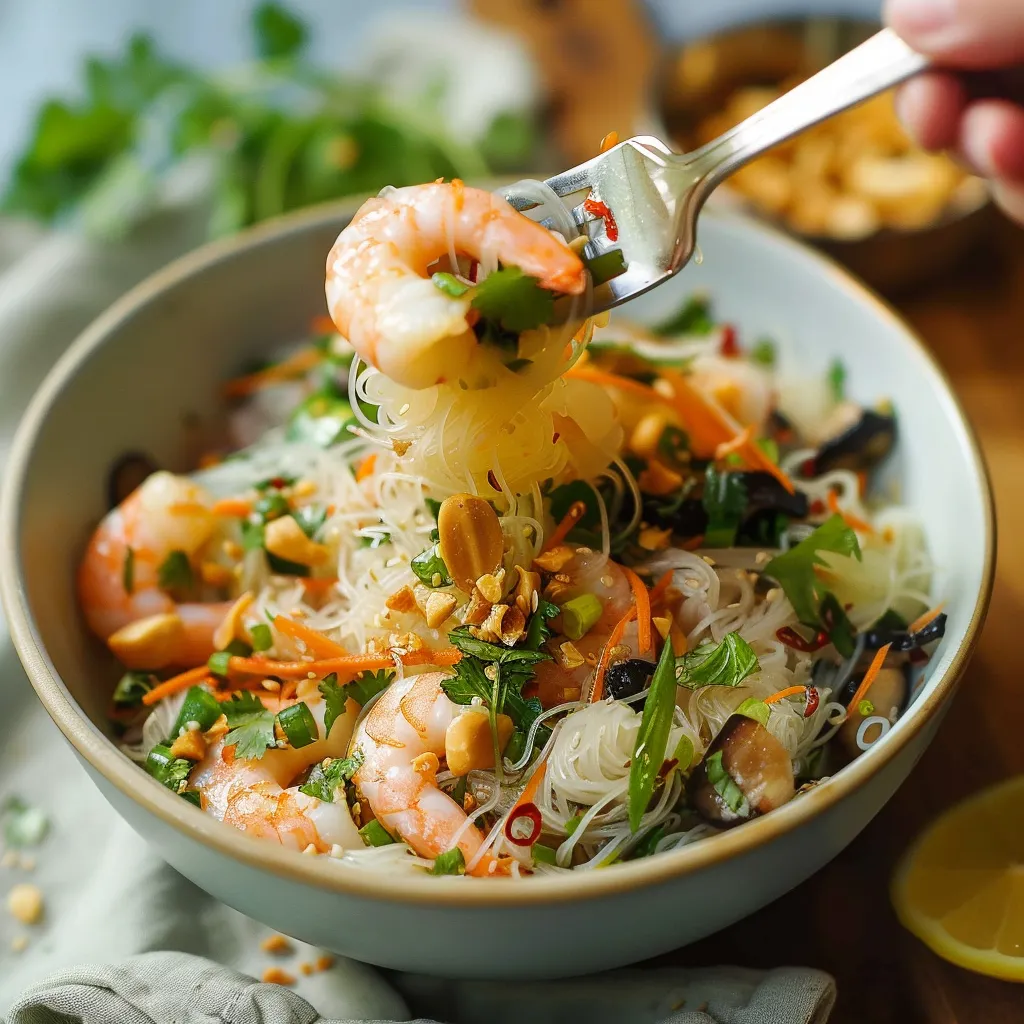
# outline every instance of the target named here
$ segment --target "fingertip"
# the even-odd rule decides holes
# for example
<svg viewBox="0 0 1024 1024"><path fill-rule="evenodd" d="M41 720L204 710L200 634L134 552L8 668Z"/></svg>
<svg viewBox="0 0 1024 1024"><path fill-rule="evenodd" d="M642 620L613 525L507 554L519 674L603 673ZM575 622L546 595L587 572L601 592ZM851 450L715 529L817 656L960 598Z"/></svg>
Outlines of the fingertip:
<svg viewBox="0 0 1024 1024"><path fill-rule="evenodd" d="M1006 100L993 99L975 102L968 107L960 122L960 148L971 164L986 177L1024 184L1024 109Z"/></svg>
<svg viewBox="0 0 1024 1024"><path fill-rule="evenodd" d="M903 124L914 139L924 148L934 150L952 148L960 136L960 120L966 106L967 99L965 89L959 78L953 75L937 72L922 75L906 83L897 94L897 112Z"/></svg>
<svg viewBox="0 0 1024 1024"><path fill-rule="evenodd" d="M1024 225L1024 186L1007 182L995 182L992 187L993 198L997 204L1008 216L1019 224Z"/></svg>

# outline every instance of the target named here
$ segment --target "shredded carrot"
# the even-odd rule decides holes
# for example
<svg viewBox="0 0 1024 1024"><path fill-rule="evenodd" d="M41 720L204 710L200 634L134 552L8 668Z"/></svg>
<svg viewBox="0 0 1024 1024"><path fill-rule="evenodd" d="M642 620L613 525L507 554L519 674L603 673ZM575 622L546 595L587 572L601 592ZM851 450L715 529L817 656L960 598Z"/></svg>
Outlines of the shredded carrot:
<svg viewBox="0 0 1024 1024"><path fill-rule="evenodd" d="M675 406L673 400L649 386L628 378L613 373L588 366L575 365L566 372L565 376L584 380L625 391L668 406Z"/></svg>
<svg viewBox="0 0 1024 1024"><path fill-rule="evenodd" d="M310 326L311 332L315 334L331 334L338 333L337 328L330 316L322 315L313 316Z"/></svg>
<svg viewBox="0 0 1024 1024"><path fill-rule="evenodd" d="M680 546L682 550L691 551L697 551L703 544L705 539L704 535L699 535L683 542Z"/></svg>
<svg viewBox="0 0 1024 1024"><path fill-rule="evenodd" d="M722 443L717 446L715 453L716 460L725 460L729 454L742 452L751 441L753 437L752 427L748 426L741 431L741 433L731 440Z"/></svg>
<svg viewBox="0 0 1024 1024"><path fill-rule="evenodd" d="M148 706L152 705L168 696L175 694L201 682L211 674L206 664L183 672L157 685L142 697L142 703Z"/></svg>
<svg viewBox="0 0 1024 1024"><path fill-rule="evenodd" d="M319 631L278 614L273 621L274 627L284 634L305 644L309 652L320 659L347 656L349 652L342 646Z"/></svg>
<svg viewBox="0 0 1024 1024"><path fill-rule="evenodd" d="M660 577L651 589L649 595L652 606L663 597L671 584L674 574L674 570L668 570Z"/></svg>
<svg viewBox="0 0 1024 1024"><path fill-rule="evenodd" d="M360 462L355 475L356 482L361 482L373 473L376 461L376 453L372 453Z"/></svg>
<svg viewBox="0 0 1024 1024"><path fill-rule="evenodd" d="M515 815L518 809L528 804L535 802L535 798L547 768L548 756L545 756L538 764L525 788L508 813L505 820L511 820Z"/></svg>
<svg viewBox="0 0 1024 1024"><path fill-rule="evenodd" d="M285 681L282 685L279 694L281 701L291 700L295 696L297 685L295 681Z"/></svg>
<svg viewBox="0 0 1024 1024"><path fill-rule="evenodd" d="M628 567L620 566L630 584L636 604L638 627L638 641L639 653L644 654L652 648L652 637L651 604L650 595L643 581Z"/></svg>
<svg viewBox="0 0 1024 1024"><path fill-rule="evenodd" d="M319 578L309 577L302 577L300 580L305 590L310 593L321 593L330 589L336 585L338 581L338 577L323 577Z"/></svg>
<svg viewBox="0 0 1024 1024"><path fill-rule="evenodd" d="M837 496L835 491L830 490L827 499L827 505L830 512L840 515L848 527L855 530L866 533L871 534L875 532L874 527L869 523L852 514L843 511L839 505Z"/></svg>
<svg viewBox="0 0 1024 1024"><path fill-rule="evenodd" d="M624 615L614 627L602 651L589 701L593 704L602 699L603 694L604 680L614 648L618 645L629 622L635 618L637 613L636 604L630 606Z"/></svg>
<svg viewBox="0 0 1024 1024"><path fill-rule="evenodd" d="M617 145L619 141L618 132L613 130L605 135L600 144L599 153L603 153Z"/></svg>
<svg viewBox="0 0 1024 1024"><path fill-rule="evenodd" d="M795 696L801 694L806 694L807 690L806 686L790 686L765 698L763 702L766 704L771 704L791 696Z"/></svg>
<svg viewBox="0 0 1024 1024"><path fill-rule="evenodd" d="M930 610L925 612L908 626L908 633L912 634L918 632L923 629L941 614L945 606L944 600Z"/></svg>
<svg viewBox="0 0 1024 1024"><path fill-rule="evenodd" d="M324 355L318 348L311 347L302 350L286 360L260 371L228 381L224 386L223 393L226 398L237 398L244 397L267 386L290 380L300 376L323 361Z"/></svg>
<svg viewBox="0 0 1024 1024"><path fill-rule="evenodd" d="M240 498L224 498L215 502L211 509L214 516L229 518L245 518L252 512L252 504L248 500Z"/></svg>
<svg viewBox="0 0 1024 1024"><path fill-rule="evenodd" d="M584 501L575 501L570 506L568 510L542 548L542 553L549 551L562 542L575 525L585 514L587 510Z"/></svg>
<svg viewBox="0 0 1024 1024"><path fill-rule="evenodd" d="M298 679L307 678L311 672L315 677L333 673L353 675L365 670L375 670L393 667L394 657L359 654L347 655L309 661L285 662L262 658L231 657L228 668L231 673ZM404 665L423 665L448 666L460 661L462 654L457 648L447 647L438 649L424 649L399 656Z"/></svg>
<svg viewBox="0 0 1024 1024"><path fill-rule="evenodd" d="M879 673L892 644L886 644L877 651L853 697L847 705L847 716L851 715L868 692Z"/></svg>

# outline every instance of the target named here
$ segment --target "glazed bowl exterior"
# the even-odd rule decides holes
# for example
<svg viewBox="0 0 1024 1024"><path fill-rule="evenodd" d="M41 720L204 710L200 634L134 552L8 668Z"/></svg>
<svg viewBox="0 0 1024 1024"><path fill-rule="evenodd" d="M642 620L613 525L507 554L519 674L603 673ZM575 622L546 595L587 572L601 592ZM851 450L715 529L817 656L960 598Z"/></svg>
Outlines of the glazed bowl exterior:
<svg viewBox="0 0 1024 1024"><path fill-rule="evenodd" d="M442 975L530 978L576 974L633 962L700 938L757 909L807 878L849 843L893 794L925 749L950 701L976 638L989 597L994 553L994 526L988 481L977 446L950 389L924 349L899 320L836 267L782 235L739 217L707 211L700 224L703 261L628 309L632 319L659 319L697 288L712 294L717 315L736 324L744 340L770 334L778 344L784 368L822 374L836 357L844 360L850 394L866 402L887 395L898 409L900 442L891 470L905 501L919 512L937 563L935 591L947 599L948 629L914 706L881 741L848 768L774 813L679 851L613 867L521 882L382 875L325 858L304 857L225 827L158 784L116 750L105 715L117 668L82 623L74 598L74 570L89 534L106 509L106 480L112 464L126 452L145 452L167 469L187 471L221 424L220 384L254 357L307 332L311 317L323 311L324 255L355 206L342 204L295 215L185 257L131 292L76 341L35 397L11 452L0 509L0 584L14 642L38 695L104 795L161 857L214 896L275 929L369 963Z"/></svg>

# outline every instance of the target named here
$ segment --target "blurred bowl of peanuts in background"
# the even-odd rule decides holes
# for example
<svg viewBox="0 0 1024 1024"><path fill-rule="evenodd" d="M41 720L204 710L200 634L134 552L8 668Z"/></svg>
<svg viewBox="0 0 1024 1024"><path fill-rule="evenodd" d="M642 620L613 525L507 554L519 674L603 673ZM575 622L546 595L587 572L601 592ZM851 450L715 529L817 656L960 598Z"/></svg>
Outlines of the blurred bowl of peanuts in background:
<svg viewBox="0 0 1024 1024"><path fill-rule="evenodd" d="M889 293L919 285L954 267L985 235L993 217L986 186L945 155L925 152L911 141L897 119L893 92L886 92L813 128L738 170L718 191L719 198L742 206L829 253L875 287ZM692 150L716 138L877 31L877 24L831 18L768 23L732 30L679 47L667 55L656 88L656 111L666 134L680 150Z"/></svg>

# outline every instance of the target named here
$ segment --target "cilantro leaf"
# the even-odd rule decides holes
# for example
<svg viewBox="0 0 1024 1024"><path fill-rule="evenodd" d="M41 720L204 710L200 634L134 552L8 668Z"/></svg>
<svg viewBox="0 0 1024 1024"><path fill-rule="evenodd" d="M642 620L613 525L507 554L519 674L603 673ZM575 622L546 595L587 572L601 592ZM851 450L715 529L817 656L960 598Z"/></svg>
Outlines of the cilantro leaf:
<svg viewBox="0 0 1024 1024"><path fill-rule="evenodd" d="M837 513L820 526L809 536L789 550L771 560L764 568L764 574L778 582L792 605L800 622L816 628L820 623L820 604L828 589L816 574L815 567L824 564L818 554L825 551L861 559L861 552L855 533Z"/></svg>
<svg viewBox="0 0 1024 1024"><path fill-rule="evenodd" d="M129 670L121 678L115 688L112 699L115 706L120 707L137 707L141 705L142 697L153 688L157 681L157 677L148 672L133 670Z"/></svg>
<svg viewBox="0 0 1024 1024"><path fill-rule="evenodd" d="M437 856L430 871L431 875L461 875L465 873L465 862L463 852L457 846Z"/></svg>
<svg viewBox="0 0 1024 1024"><path fill-rule="evenodd" d="M0 806L0 821L2 825L4 841L7 847L26 847L38 845L45 837L49 828L49 822L45 814L39 809L12 795L7 798Z"/></svg>
<svg viewBox="0 0 1024 1024"><path fill-rule="evenodd" d="M365 758L361 750L357 749L350 757L330 759L326 764L319 762L313 768L305 784L299 787L300 792L328 803L334 803L336 791L356 773L364 762Z"/></svg>
<svg viewBox="0 0 1024 1024"><path fill-rule="evenodd" d="M456 675L442 680L441 687L449 698L456 704L465 705L471 704L474 698L479 697L486 703L490 702L493 689L492 681L485 676L483 663L474 657L464 657L452 667Z"/></svg>
<svg viewBox="0 0 1024 1024"><path fill-rule="evenodd" d="M742 474L719 471L712 466L706 472L702 504L708 515L704 544L709 548L724 548L733 546L748 504L748 491Z"/></svg>
<svg viewBox="0 0 1024 1024"><path fill-rule="evenodd" d="M334 722L345 714L345 705L348 698L344 688L338 685L337 678L337 673L331 673L318 684L318 689L325 701L324 732L325 738L329 737Z"/></svg>
<svg viewBox="0 0 1024 1024"><path fill-rule="evenodd" d="M170 552L158 568L158 584L159 588L166 591L175 590L184 590L191 586L194 578L192 568L188 556L184 551L175 549Z"/></svg>
<svg viewBox="0 0 1024 1024"><path fill-rule="evenodd" d="M508 332L518 333L536 328L549 322L553 317L554 293L540 287L538 278L526 275L517 267L505 267L492 273L475 287L471 304L483 317Z"/></svg>
<svg viewBox="0 0 1024 1024"><path fill-rule="evenodd" d="M274 716L272 712L266 709L258 697L251 691L234 692L230 701L225 702L221 705L230 729L224 739L225 746L235 745L236 757L243 759L260 758L267 748L275 745Z"/></svg>
<svg viewBox="0 0 1024 1024"><path fill-rule="evenodd" d="M307 40L308 33L304 24L278 4L268 2L262 4L253 11L252 23L258 54L265 59L294 57L301 51Z"/></svg>
<svg viewBox="0 0 1024 1024"><path fill-rule="evenodd" d="M547 652L522 648L511 648L487 642L476 638L470 631L472 627L463 625L456 628L449 632L449 641L464 654L489 662L496 662L501 665L521 664L532 665L542 661L553 660Z"/></svg>
<svg viewBox="0 0 1024 1024"><path fill-rule="evenodd" d="M384 669L375 671L365 670L343 688L346 694L362 706L366 705L371 699L390 685L395 676L395 672Z"/></svg>
<svg viewBox="0 0 1024 1024"><path fill-rule="evenodd" d="M172 757L170 750L167 746L159 744L150 749L144 768L150 775L167 788L179 794L185 789L190 772L194 766L192 762L186 759Z"/></svg>
<svg viewBox="0 0 1024 1024"><path fill-rule="evenodd" d="M714 328L715 324L710 314L710 304L708 298L701 296L692 296L677 313L652 328L653 333L663 336L688 335L708 335Z"/></svg>
<svg viewBox="0 0 1024 1024"><path fill-rule="evenodd" d="M712 685L735 687L751 674L760 670L758 658L751 648L736 631L728 633L719 643L705 643L677 659L675 671L677 684L693 690Z"/></svg>

